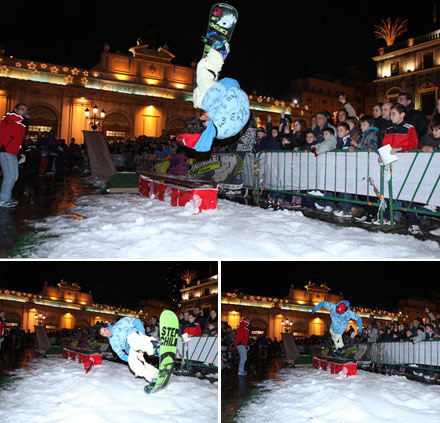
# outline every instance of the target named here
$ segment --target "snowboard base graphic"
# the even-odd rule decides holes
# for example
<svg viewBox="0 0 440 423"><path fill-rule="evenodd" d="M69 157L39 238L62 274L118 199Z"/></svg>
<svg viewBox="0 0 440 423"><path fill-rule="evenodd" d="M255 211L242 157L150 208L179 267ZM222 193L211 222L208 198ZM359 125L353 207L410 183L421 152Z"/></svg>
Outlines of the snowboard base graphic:
<svg viewBox="0 0 440 423"><path fill-rule="evenodd" d="M159 357L159 373L156 381L146 385L144 389L146 393L151 394L166 387L170 382L172 378L176 359L177 342L178 336L179 324L177 316L172 311L166 310L161 313L159 321L160 344Z"/></svg>
<svg viewBox="0 0 440 423"><path fill-rule="evenodd" d="M238 20L238 11L233 7L224 3L218 3L212 6L209 19L207 33L203 40L205 44L203 55L204 58L209 52L211 48L213 48L221 52L223 56L227 55L228 51L226 51L225 42L229 43Z"/></svg>

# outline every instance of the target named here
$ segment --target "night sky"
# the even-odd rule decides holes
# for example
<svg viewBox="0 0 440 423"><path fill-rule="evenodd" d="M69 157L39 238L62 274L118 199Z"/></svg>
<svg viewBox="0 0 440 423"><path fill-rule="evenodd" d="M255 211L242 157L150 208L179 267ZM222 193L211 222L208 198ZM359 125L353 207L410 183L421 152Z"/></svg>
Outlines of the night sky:
<svg viewBox="0 0 440 423"><path fill-rule="evenodd" d="M235 77L248 92L256 89L259 94L279 98L293 78L310 76L317 73L326 73L337 77L345 74L346 68L354 64L366 71L371 81L375 76L375 64L371 59L386 42L374 38L374 26L387 17L409 19L408 30L397 42L438 29L433 24L433 5L438 0L425 0L419 4L410 3L410 7L400 1L379 1L357 2L341 0L336 2L238 1L230 0L239 12L239 21L232 40L232 50L224 68L223 76ZM12 1L2 5L2 24L0 28L0 41L9 55L24 59L89 68L98 63L103 44L108 42L112 51L119 50L126 55L139 36L152 47L161 47L165 42L176 57L172 63L186 65L200 58L202 51L201 37L206 31L209 10L214 1L158 2L100 2L91 0L87 2L26 2L18 6Z"/></svg>
<svg viewBox="0 0 440 423"><path fill-rule="evenodd" d="M398 299L416 297L432 299L435 295L440 303L440 287L436 278L432 276L437 274L438 262L394 262L282 262L222 263L222 292L232 292L236 288L239 292L264 296L282 298L287 297L291 283L301 290L310 280L317 285L325 283L331 289L330 294L336 294L343 293L345 299L349 301L354 306L363 306L382 309L390 309L396 304Z"/></svg>
<svg viewBox="0 0 440 423"><path fill-rule="evenodd" d="M81 288L82 292L92 291L94 300L100 304L120 306L135 309L140 299L147 299L171 300L176 296L180 299L180 290L184 284L180 276L187 270L192 270L197 272L196 280L217 274L218 268L217 262L75 262L52 261L32 262L10 262L1 262L2 273L0 283L0 288L6 288L31 293L40 293L46 280L49 285L54 286L62 280L71 283L77 283Z"/></svg>

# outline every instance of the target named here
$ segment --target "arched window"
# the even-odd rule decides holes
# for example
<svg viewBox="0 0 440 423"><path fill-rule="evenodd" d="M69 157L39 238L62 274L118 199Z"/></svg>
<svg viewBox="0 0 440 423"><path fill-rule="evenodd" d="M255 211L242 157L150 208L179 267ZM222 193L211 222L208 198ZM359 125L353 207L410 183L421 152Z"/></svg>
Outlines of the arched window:
<svg viewBox="0 0 440 423"><path fill-rule="evenodd" d="M251 335L256 337L260 335L267 336L267 326L265 322L258 320L256 320L251 322L251 327L252 327L251 331Z"/></svg>
<svg viewBox="0 0 440 423"><path fill-rule="evenodd" d="M389 102L393 103L397 103L397 100L400 94L403 92L401 88L397 87L392 87L394 88L389 89L386 94L388 101Z"/></svg>
<svg viewBox="0 0 440 423"><path fill-rule="evenodd" d="M130 138L130 124L127 118L123 115L119 113L109 113L105 118L102 125L104 135L108 143L112 142L125 141Z"/></svg>
<svg viewBox="0 0 440 423"><path fill-rule="evenodd" d="M55 137L59 136L58 135L58 131L59 123L58 118L56 114L53 110L48 107L42 106L34 106L29 109L30 123L27 128L27 132L30 138L35 142L41 134L52 131Z"/></svg>

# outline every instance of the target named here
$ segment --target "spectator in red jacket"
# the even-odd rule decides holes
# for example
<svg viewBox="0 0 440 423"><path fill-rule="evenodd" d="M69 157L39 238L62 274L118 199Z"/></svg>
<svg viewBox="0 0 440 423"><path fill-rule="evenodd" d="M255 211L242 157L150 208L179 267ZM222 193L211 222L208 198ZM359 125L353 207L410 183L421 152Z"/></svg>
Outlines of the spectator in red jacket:
<svg viewBox="0 0 440 423"><path fill-rule="evenodd" d="M27 116L27 106L22 103L18 103L15 107L13 112L7 113L2 119L0 123L0 165L3 171L3 179L0 194L0 207L15 207L18 203L11 198L12 190L19 176L17 156L24 138L26 127L24 120Z"/></svg>
<svg viewBox="0 0 440 423"><path fill-rule="evenodd" d="M391 109L391 120L394 125L386 130L382 146L391 145L392 149L391 154L395 154L400 151L406 152L410 150L418 150L418 139L415 127L405 122L406 108L400 104L395 104Z"/></svg>
<svg viewBox="0 0 440 423"><path fill-rule="evenodd" d="M184 331L184 333L186 333L190 336L201 336L202 333L200 325L196 322L196 318L193 313L192 315L191 312L188 317L189 323L186 327Z"/></svg>
<svg viewBox="0 0 440 423"><path fill-rule="evenodd" d="M247 360L247 347L250 335L249 328L250 323L248 319L244 318L240 323L238 327L237 326L235 345L239 354L240 358L238 370L238 376L245 376L247 373L244 368L245 363Z"/></svg>

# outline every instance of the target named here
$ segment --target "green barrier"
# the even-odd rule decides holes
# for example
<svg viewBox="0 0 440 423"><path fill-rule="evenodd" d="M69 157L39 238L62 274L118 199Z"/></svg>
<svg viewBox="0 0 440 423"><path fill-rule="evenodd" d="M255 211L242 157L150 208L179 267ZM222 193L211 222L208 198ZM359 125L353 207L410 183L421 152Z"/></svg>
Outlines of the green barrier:
<svg viewBox="0 0 440 423"><path fill-rule="evenodd" d="M391 228L395 227L394 212L412 212L422 215L440 217L439 212L423 208L426 203L440 206L440 194L439 190L440 176L440 152L431 153L413 152L399 154L399 162L387 168L378 163L378 155L376 150L357 150L351 153L345 150L333 150L317 158L309 152L265 151L252 155L254 164L252 177L245 177L245 181L252 186L255 204L258 204L263 193L268 192L291 195L319 200L326 200L338 203L344 202L359 206L372 206L378 209L380 221L383 227L383 217L386 206L390 211ZM252 159L248 158L246 163L251 163ZM318 190L322 195L316 195Z"/></svg>
<svg viewBox="0 0 440 423"><path fill-rule="evenodd" d="M218 359L218 336L208 336L206 337L192 337L188 343L182 342L181 338L178 339L177 348L177 353L181 360L180 365L180 371L187 374L190 373L191 368L195 367L212 371L217 373L218 369L217 361Z"/></svg>

